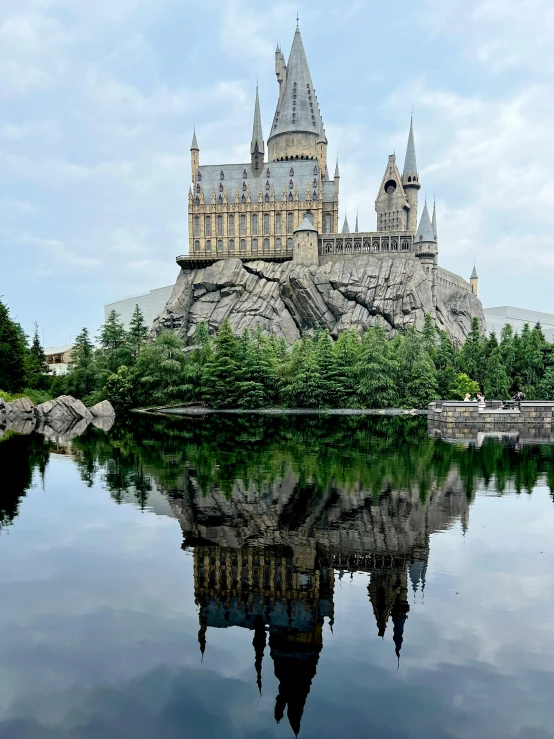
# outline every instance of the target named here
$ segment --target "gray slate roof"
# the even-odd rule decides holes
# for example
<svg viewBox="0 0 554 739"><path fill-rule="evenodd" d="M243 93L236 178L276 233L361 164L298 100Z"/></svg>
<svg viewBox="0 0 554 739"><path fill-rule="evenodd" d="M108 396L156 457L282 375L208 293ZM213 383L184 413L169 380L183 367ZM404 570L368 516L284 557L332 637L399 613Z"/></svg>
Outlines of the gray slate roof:
<svg viewBox="0 0 554 739"><path fill-rule="evenodd" d="M288 195L295 192L297 185L300 200L305 200L308 185L313 199L313 192L318 196L323 184L323 202L334 202L334 182L322 183L317 160L297 160L265 163L261 173L256 175L250 162L246 164L204 165L199 166L199 175L193 186L193 196L198 194L197 187L200 186L206 203L211 202L212 188L215 188L216 200L226 192L229 204L233 202L237 188L241 197L246 194L249 185L251 202L258 202L258 193L261 187L265 199L266 193L270 195L273 186L276 202L281 202L284 187Z"/></svg>
<svg viewBox="0 0 554 739"><path fill-rule="evenodd" d="M471 275L470 279L478 279L478 275L477 274L475 264L474 266Z"/></svg>
<svg viewBox="0 0 554 739"><path fill-rule="evenodd" d="M347 216L345 213L345 217L342 229L342 233L351 233L347 218Z"/></svg>
<svg viewBox="0 0 554 739"><path fill-rule="evenodd" d="M262 154L265 152L265 147L262 128L259 99L258 87L256 87L256 94L255 107L251 148L251 153L253 156L257 144L259 153Z"/></svg>
<svg viewBox="0 0 554 739"><path fill-rule="evenodd" d="M413 119L410 124L410 128L403 173L403 176L405 176L417 174L417 167L413 126Z"/></svg>
<svg viewBox="0 0 554 739"><path fill-rule="evenodd" d="M301 224L295 229L294 233L305 231L317 232L309 218L305 216Z"/></svg>
<svg viewBox="0 0 554 739"><path fill-rule="evenodd" d="M424 208L421 218L418 230L416 234L416 242L419 242L421 240L425 242L435 242L435 239L427 205L426 202Z"/></svg>
<svg viewBox="0 0 554 739"><path fill-rule="evenodd" d="M194 150L199 150L195 131L194 129L193 136L191 147L191 151Z"/></svg>
<svg viewBox="0 0 554 739"><path fill-rule="evenodd" d="M432 227L435 240L436 241L438 241L437 231L436 210L436 203L434 203L433 210L432 223Z"/></svg>
<svg viewBox="0 0 554 739"><path fill-rule="evenodd" d="M297 28L294 38L287 66L287 77L284 91L278 102L269 139L276 135L288 132L309 132L324 136L323 124L310 73L300 31Z"/></svg>

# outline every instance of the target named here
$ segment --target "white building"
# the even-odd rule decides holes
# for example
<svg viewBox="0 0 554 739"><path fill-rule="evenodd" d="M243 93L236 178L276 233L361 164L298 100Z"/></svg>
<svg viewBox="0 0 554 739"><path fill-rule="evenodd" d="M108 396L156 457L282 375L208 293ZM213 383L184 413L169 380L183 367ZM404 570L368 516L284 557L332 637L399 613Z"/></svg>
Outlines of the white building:
<svg viewBox="0 0 554 739"><path fill-rule="evenodd" d="M499 306L484 309L488 334L495 332L499 340L500 338L500 333L503 327L507 324L511 324L515 332L520 333L526 323L532 328L535 324L540 323L544 334L547 341L554 342L554 314L547 313L509 306Z"/></svg>
<svg viewBox="0 0 554 739"><path fill-rule="evenodd" d="M51 373L55 375L65 375L68 371L71 360L72 345L64 345L62 346L52 347L44 349L45 359Z"/></svg>
<svg viewBox="0 0 554 739"><path fill-rule="evenodd" d="M143 314L145 322L148 326L151 326L156 316L164 309L173 289L173 285L152 290L148 293L136 295L114 302L104 306L104 319L106 320L110 312L114 309L119 315L126 328L128 328L130 323L133 312L137 304Z"/></svg>

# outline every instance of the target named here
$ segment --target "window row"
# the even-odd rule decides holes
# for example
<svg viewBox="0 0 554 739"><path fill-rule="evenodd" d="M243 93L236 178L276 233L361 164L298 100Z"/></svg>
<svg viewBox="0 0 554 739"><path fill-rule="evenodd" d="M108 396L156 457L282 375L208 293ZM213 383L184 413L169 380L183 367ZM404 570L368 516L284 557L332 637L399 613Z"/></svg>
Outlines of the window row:
<svg viewBox="0 0 554 739"><path fill-rule="evenodd" d="M231 238L226 244L222 239L217 239L215 243L215 248L216 252L223 252L226 245L228 252L234 252L237 246L240 252L246 252L249 245L251 253L259 251L259 244L258 239L254 238L248 246L246 239L242 239L236 244L235 239ZM277 237L275 240L275 251L281 251L284 247L282 239ZM271 247L269 238L264 238L262 244L262 251L270 251ZM286 250L290 252L293 248L293 239L290 237L286 239ZM209 238L205 244L205 252L212 252L212 242ZM201 252L200 240L194 240L194 252Z"/></svg>
<svg viewBox="0 0 554 739"><path fill-rule="evenodd" d="M250 216L250 231L251 235L258 235L262 233L267 236L271 233L270 226L270 213L264 213L261 219L257 213ZM215 224L216 234L212 234L212 216L208 215L204 217L204 237L210 237L213 235L224 236L224 215L217 215ZM236 216L232 214L227 216L227 235L232 236L236 235L235 230ZM245 213L239 216L239 230L240 235L247 235L247 217ZM193 223L194 237L201 237L201 216L194 216ZM283 226L282 217L282 213L275 213L275 234L281 234ZM294 226L293 213L286 213L286 233L292 233Z"/></svg>

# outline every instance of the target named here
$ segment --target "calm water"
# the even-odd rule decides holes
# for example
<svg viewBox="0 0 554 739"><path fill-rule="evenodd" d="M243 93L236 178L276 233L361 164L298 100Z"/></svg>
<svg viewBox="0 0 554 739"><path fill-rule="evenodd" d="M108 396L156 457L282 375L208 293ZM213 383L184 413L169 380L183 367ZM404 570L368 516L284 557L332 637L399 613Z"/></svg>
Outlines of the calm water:
<svg viewBox="0 0 554 739"><path fill-rule="evenodd" d="M492 442L468 449L428 438L424 418L217 418L201 420L131 420L118 423L109 434L93 429L71 442L13 436L0 440L0 739L192 739L208 737L374 737L407 738L554 737L554 499L554 447L511 447Z"/></svg>

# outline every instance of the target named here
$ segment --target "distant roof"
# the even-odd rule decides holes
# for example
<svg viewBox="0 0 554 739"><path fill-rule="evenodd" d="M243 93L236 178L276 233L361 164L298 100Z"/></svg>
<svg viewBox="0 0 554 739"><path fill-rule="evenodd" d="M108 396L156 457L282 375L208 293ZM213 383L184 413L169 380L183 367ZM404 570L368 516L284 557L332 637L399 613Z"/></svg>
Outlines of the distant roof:
<svg viewBox="0 0 554 739"><path fill-rule="evenodd" d="M294 233L305 231L317 232L317 231L310 219L306 215L302 222L294 231Z"/></svg>
<svg viewBox="0 0 554 739"><path fill-rule="evenodd" d="M477 274L475 264L474 266L471 274L471 278L469 279L478 279L478 275Z"/></svg>
<svg viewBox="0 0 554 739"><path fill-rule="evenodd" d="M425 204L418 230L415 238L417 242L421 241L426 242L436 242L428 210L427 202Z"/></svg>
<svg viewBox="0 0 554 739"><path fill-rule="evenodd" d="M63 345L61 346L45 348L43 353L47 356L57 354L62 354L67 352L73 349L73 345Z"/></svg>
<svg viewBox="0 0 554 739"><path fill-rule="evenodd" d="M413 128L413 119L410 124L410 128L403 172L403 176L417 174L417 168L414 137Z"/></svg>

